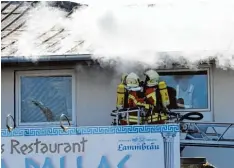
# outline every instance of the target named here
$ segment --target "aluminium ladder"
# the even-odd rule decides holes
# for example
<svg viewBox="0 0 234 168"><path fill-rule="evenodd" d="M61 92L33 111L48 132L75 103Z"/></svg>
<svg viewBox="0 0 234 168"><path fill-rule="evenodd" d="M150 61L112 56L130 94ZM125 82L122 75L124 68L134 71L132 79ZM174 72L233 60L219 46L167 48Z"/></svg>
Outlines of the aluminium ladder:
<svg viewBox="0 0 234 168"><path fill-rule="evenodd" d="M180 142L182 147L190 146L211 147L233 148L234 148L234 123L225 123L205 122L182 122L180 123L181 127L181 137Z"/></svg>

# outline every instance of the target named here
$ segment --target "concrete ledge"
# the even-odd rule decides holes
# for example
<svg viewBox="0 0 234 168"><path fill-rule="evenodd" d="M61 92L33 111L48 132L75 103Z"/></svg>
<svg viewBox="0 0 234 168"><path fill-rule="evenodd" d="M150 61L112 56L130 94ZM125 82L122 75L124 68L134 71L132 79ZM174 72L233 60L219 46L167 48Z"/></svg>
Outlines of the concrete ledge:
<svg viewBox="0 0 234 168"><path fill-rule="evenodd" d="M206 162L206 158L202 157L190 157L192 158L188 157L181 157L180 162L181 160L181 165L185 165L189 164L189 165L193 164L200 165L206 164L207 160Z"/></svg>

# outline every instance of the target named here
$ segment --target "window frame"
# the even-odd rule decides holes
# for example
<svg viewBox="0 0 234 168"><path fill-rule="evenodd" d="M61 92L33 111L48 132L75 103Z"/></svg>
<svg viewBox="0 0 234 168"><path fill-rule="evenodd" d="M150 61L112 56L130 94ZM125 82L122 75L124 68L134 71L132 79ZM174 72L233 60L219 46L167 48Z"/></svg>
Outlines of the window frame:
<svg viewBox="0 0 234 168"><path fill-rule="evenodd" d="M213 90L212 77L212 73L211 66L201 66L195 69L183 68L166 69L157 69L157 72L164 72L162 73L169 72L190 72L203 71L207 71L207 83L208 99L208 108L200 109L171 109L171 111L176 112L212 112L213 102Z"/></svg>
<svg viewBox="0 0 234 168"><path fill-rule="evenodd" d="M21 120L21 82L20 78L24 76L32 76L36 77L43 76L57 76L68 75L72 77L72 119L69 123L73 126L77 125L76 107L76 87L75 70L71 69L59 69L57 70L30 70L24 71L20 70L15 72L15 103L16 105L15 110L16 126L20 127L24 127L31 126L29 127L48 126L60 126L60 122L34 122L22 123ZM64 120L64 125L68 125L69 124L65 121Z"/></svg>

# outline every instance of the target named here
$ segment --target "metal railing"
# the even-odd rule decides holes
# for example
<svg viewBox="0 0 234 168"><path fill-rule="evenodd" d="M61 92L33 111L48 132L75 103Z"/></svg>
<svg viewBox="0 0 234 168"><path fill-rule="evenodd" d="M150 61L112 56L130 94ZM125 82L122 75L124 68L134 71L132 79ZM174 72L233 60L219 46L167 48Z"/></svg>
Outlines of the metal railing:
<svg viewBox="0 0 234 168"><path fill-rule="evenodd" d="M125 118L128 126L130 124L129 119L129 115L132 113L137 113L137 125L140 125L141 123L141 119L142 115L145 115L145 111L141 108L125 108L127 109L114 110L112 111L111 116L115 117L114 118L113 126L114 125L120 125L120 120L124 118L124 120Z"/></svg>
<svg viewBox="0 0 234 168"><path fill-rule="evenodd" d="M234 148L234 123L225 123L205 122L181 122L181 134L183 135L183 139L181 136L181 146L194 146L213 147Z"/></svg>
<svg viewBox="0 0 234 168"><path fill-rule="evenodd" d="M202 119L203 119L203 115L201 113L197 112L191 112L184 115L182 115L179 113L172 112L168 112L168 116L169 120L165 123L176 123L180 124L180 129L181 131L180 135L180 139L181 147L190 146L217 147L230 148L234 148L234 123L226 123L204 122L196 122L198 121ZM116 125L119 125L119 116L123 114L126 116L127 124L129 124L128 120L129 116L129 114L133 112L137 112L138 119L138 123L136 124L141 124L140 122L141 118L141 113L143 113L144 109L140 108L136 108L138 109L129 109L115 110L112 112L112 116L114 116L116 121ZM187 122L183 121L186 120L191 120ZM148 122L144 123L143 124L148 124L146 123Z"/></svg>
<svg viewBox="0 0 234 168"><path fill-rule="evenodd" d="M10 133L12 131L16 128L16 125L14 117L10 114L8 114L6 118L6 127ZM72 126L71 125L71 124L68 118L65 114L61 114L60 119L60 127L64 130L62 131L67 131L68 127ZM68 122L68 126L67 127L65 126L64 125L62 121L64 121L64 119ZM11 119L13 123L14 124L10 125L10 120L8 119Z"/></svg>

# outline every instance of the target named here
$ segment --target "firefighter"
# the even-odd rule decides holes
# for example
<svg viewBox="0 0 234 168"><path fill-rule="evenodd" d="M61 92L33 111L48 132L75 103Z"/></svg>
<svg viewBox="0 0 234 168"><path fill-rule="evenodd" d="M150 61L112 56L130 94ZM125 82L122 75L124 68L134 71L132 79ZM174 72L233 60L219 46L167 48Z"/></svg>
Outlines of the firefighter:
<svg viewBox="0 0 234 168"><path fill-rule="evenodd" d="M131 73L127 76L126 81L126 83L128 91L128 104L129 108L133 108L142 107L146 109L147 110L149 110L150 106L150 105L145 103L144 100L144 92L143 94L142 89L140 86L140 80L137 74L133 73ZM137 112L132 112L128 114L130 115L129 116L128 121L130 125L133 125L138 123L138 116ZM143 124L142 117L141 117L139 118L140 122L139 124ZM127 123L126 118L125 119L126 123L125 124Z"/></svg>
<svg viewBox="0 0 234 168"><path fill-rule="evenodd" d="M159 81L159 75L156 71L152 70L149 70L145 72L146 79L145 80L145 86L144 91L147 103L152 105L154 107L152 111L148 111L148 124L162 124L168 119L168 115L165 113L167 108L167 107L170 103L167 87L166 83L163 81Z"/></svg>

